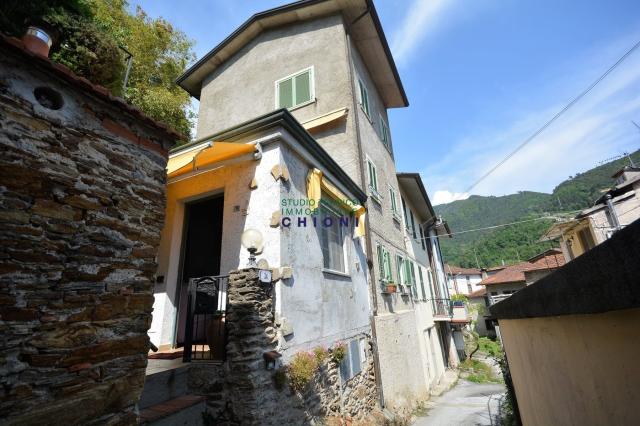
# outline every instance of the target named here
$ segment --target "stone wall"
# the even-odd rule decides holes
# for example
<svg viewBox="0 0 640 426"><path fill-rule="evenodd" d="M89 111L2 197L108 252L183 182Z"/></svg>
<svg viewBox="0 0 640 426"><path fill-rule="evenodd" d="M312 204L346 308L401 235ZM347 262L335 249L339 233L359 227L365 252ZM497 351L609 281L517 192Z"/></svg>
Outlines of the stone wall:
<svg viewBox="0 0 640 426"><path fill-rule="evenodd" d="M276 386L275 371L266 369L263 354L277 349L277 339L274 325L272 284L259 283L255 268L230 272L226 323L228 331L227 360L222 366L209 364L193 364L190 368L189 384L192 391L208 397L208 405L214 420L228 402L231 411L243 425L313 424L325 418L340 417L355 419L364 419L377 407L377 394L371 348L367 345L367 358L363 370L345 383L340 382L339 365L329 360L324 362L304 389L300 392L293 391L286 383L283 387Z"/></svg>
<svg viewBox="0 0 640 426"><path fill-rule="evenodd" d="M155 258L164 217L164 194L166 151L172 139L159 127L152 126L117 102L104 91L70 74L68 70L22 52L17 42L0 44L0 208L0 416L5 424L136 424L135 405L143 388L153 293Z"/></svg>

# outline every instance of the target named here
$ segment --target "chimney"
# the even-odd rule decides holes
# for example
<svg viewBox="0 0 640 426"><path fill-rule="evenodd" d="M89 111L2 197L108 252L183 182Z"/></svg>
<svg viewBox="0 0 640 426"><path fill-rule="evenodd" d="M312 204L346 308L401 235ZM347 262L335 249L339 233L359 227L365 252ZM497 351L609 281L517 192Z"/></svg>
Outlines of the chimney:
<svg viewBox="0 0 640 426"><path fill-rule="evenodd" d="M50 34L50 31L47 31L39 25L30 25L22 38L22 42L27 50L40 56L48 57L50 49L53 43L53 38Z"/></svg>

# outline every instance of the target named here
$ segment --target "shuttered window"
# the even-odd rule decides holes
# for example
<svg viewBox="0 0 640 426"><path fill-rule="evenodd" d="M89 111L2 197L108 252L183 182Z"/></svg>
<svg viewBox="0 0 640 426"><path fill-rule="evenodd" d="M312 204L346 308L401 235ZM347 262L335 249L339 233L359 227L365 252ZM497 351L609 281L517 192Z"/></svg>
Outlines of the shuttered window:
<svg viewBox="0 0 640 426"><path fill-rule="evenodd" d="M359 87L359 97L360 103L364 111L368 117L371 117L370 110L368 94L366 87L361 79L358 79Z"/></svg>
<svg viewBox="0 0 640 426"><path fill-rule="evenodd" d="M313 87L313 70L311 67L292 76L280 80L276 83L277 99L277 108L291 108L309 102L314 98Z"/></svg>
<svg viewBox="0 0 640 426"><path fill-rule="evenodd" d="M382 117L381 114L379 118L380 122L380 132L382 141L384 145L388 148L390 148L390 134L389 129L386 123Z"/></svg>
<svg viewBox="0 0 640 426"><path fill-rule="evenodd" d="M426 300L427 299L425 287L425 284L422 272L422 269L419 265L418 267L418 271L420 283L421 288L422 300Z"/></svg>
<svg viewBox="0 0 640 426"><path fill-rule="evenodd" d="M377 251L379 266L380 275L380 279L381 279L387 282L393 281L391 269L391 260L389 251L381 244L377 244Z"/></svg>

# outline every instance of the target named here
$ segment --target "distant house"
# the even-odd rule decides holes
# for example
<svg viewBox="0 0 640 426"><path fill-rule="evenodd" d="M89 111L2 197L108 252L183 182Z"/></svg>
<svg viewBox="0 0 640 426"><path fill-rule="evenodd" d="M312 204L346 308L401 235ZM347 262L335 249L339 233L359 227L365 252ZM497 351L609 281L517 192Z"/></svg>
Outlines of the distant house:
<svg viewBox="0 0 640 426"><path fill-rule="evenodd" d="M493 304L508 297L517 291L531 284L564 264L565 260L560 249L555 248L546 251L532 258L527 261L508 266L497 273L482 280L479 284L486 287L487 301L489 305Z"/></svg>
<svg viewBox="0 0 640 426"><path fill-rule="evenodd" d="M613 233L625 227L640 217L640 168L626 166L616 172L612 177L615 181L615 186L598 198L593 206L580 212L572 219L555 224L542 236L541 241L560 240L560 246L567 262L572 260L605 241L611 237Z"/></svg>
<svg viewBox="0 0 640 426"><path fill-rule="evenodd" d="M457 294L468 295L483 288L479 284L483 278L483 273L481 269L473 268L464 268L445 264L445 270L447 277L447 284L451 295Z"/></svg>

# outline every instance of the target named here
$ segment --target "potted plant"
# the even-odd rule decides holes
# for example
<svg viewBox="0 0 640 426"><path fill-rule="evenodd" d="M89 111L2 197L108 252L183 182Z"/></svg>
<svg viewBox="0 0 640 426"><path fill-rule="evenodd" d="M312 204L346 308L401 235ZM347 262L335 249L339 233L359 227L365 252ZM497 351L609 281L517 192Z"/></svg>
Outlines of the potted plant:
<svg viewBox="0 0 640 426"><path fill-rule="evenodd" d="M387 293L395 293L397 288L396 284L393 282L391 281L386 283L385 289Z"/></svg>

